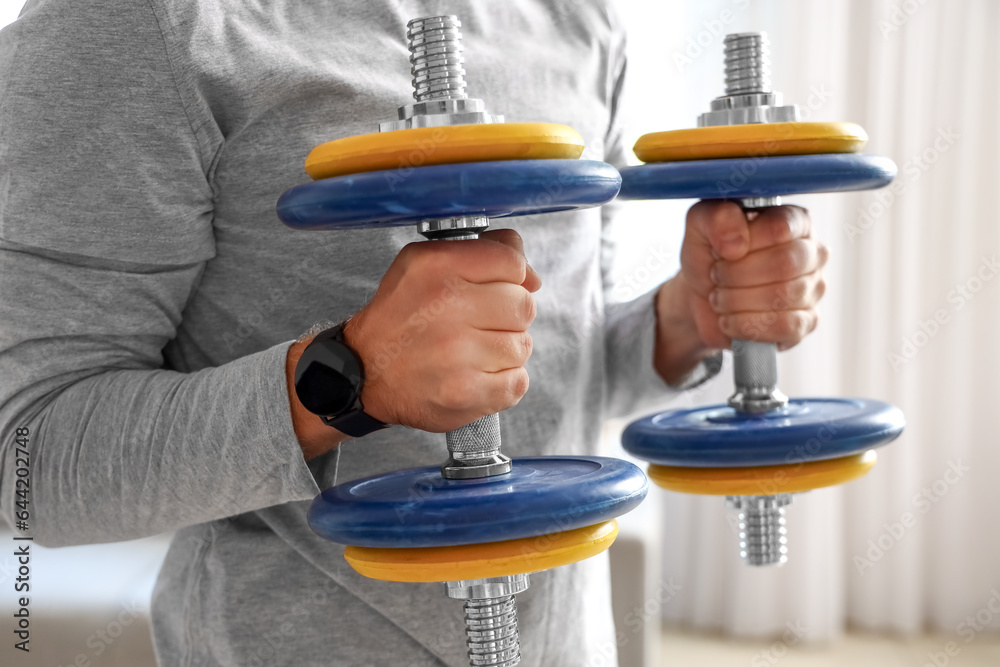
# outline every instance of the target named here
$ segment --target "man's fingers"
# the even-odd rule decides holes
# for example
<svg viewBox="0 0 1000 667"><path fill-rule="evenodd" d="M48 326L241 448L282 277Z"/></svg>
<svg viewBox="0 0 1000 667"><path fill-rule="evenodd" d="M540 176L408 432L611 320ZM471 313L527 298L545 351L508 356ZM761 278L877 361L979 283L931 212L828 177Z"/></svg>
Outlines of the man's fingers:
<svg viewBox="0 0 1000 667"><path fill-rule="evenodd" d="M767 247L751 253L736 261L718 260L711 269L711 280L716 287L749 287L789 281L821 269L826 263L829 253L825 246L809 239L797 239L778 246Z"/></svg>
<svg viewBox="0 0 1000 667"><path fill-rule="evenodd" d="M794 346L815 329L818 323L818 311L814 309L754 312L744 312L721 316L719 320L719 330L731 339L740 339L779 344L779 349L787 349Z"/></svg>
<svg viewBox="0 0 1000 667"><path fill-rule="evenodd" d="M527 371L522 367L503 370L482 376L483 391L491 407L491 413L499 412L517 404L527 392L530 384Z"/></svg>
<svg viewBox="0 0 1000 667"><path fill-rule="evenodd" d="M702 201L692 206L687 215L685 237L681 250L681 264L687 281L696 294L706 298L715 287L710 278L710 271L714 263L721 257L736 259L743 256L748 240L745 236L747 222L741 208L733 202L723 201Z"/></svg>
<svg viewBox="0 0 1000 667"><path fill-rule="evenodd" d="M709 246L705 245L699 245L691 241L690 231L685 239L681 249L680 258L683 273L685 279L696 294L707 298L708 294L716 287L710 278L710 272L716 261Z"/></svg>
<svg viewBox="0 0 1000 667"><path fill-rule="evenodd" d="M709 302L716 313L725 314L746 311L789 310L809 308L817 304L825 293L826 285L821 272L817 271L789 281L747 288L717 288L710 293Z"/></svg>
<svg viewBox="0 0 1000 667"><path fill-rule="evenodd" d="M524 252L523 240L521 236L513 229L506 228L502 229L489 230L479 235L480 239L494 241L500 243L513 249L523 258L525 258L525 280L520 284L530 292L536 292L541 286L541 281L540 277L537 273L527 262Z"/></svg>
<svg viewBox="0 0 1000 667"><path fill-rule="evenodd" d="M519 233L512 229L508 228L502 228L498 229L491 229L481 233L479 238L497 242L510 247L517 251L522 256L524 256L524 251L523 240Z"/></svg>
<svg viewBox="0 0 1000 667"><path fill-rule="evenodd" d="M476 304L475 310L469 313L466 320L473 328L485 331L500 331L519 332L526 331L536 316L536 302L531 293L521 286L509 283L497 282L488 284L468 286L466 302Z"/></svg>
<svg viewBox="0 0 1000 667"><path fill-rule="evenodd" d="M810 238L812 230L811 219L807 210L797 206L786 205L761 209L750 225L749 252L753 252L765 247L780 245L796 239Z"/></svg>
<svg viewBox="0 0 1000 667"><path fill-rule="evenodd" d="M687 215L687 232L695 243L707 248L717 257L732 260L742 257L749 249L750 230L745 213L737 203L729 201L703 201L692 206Z"/></svg>
<svg viewBox="0 0 1000 667"><path fill-rule="evenodd" d="M516 404L527 391L529 384L528 374L525 368L520 366L491 372L469 370L465 372L448 374L430 388L427 394L433 403L450 413L466 414L464 418L458 425L466 424L486 414L491 414L502 411Z"/></svg>
<svg viewBox="0 0 1000 667"><path fill-rule="evenodd" d="M504 282L519 285L525 282L529 274L527 263L522 253L509 245L490 239L473 240L416 242L404 247L397 260L401 263L403 270L418 275L451 274L458 280L474 284Z"/></svg>
<svg viewBox="0 0 1000 667"><path fill-rule="evenodd" d="M702 344L716 348L729 347L733 339L740 339L776 343L780 349L791 348L816 328L818 320L817 304L827 289L821 273L829 254L827 248L812 238L812 227L808 211L794 205L746 211L733 201L702 201L688 211L684 243L681 250L681 277L688 294L689 312Z"/></svg>
<svg viewBox="0 0 1000 667"><path fill-rule="evenodd" d="M477 331L471 338L483 372L492 373L523 367L531 355L533 348L533 342L531 336L526 332Z"/></svg>

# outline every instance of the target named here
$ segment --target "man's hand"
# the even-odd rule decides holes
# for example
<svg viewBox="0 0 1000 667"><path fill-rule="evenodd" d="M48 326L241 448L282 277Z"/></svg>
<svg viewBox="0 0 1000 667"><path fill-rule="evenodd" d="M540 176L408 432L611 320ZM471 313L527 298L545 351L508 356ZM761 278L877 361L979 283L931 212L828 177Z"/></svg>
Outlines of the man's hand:
<svg viewBox="0 0 1000 667"><path fill-rule="evenodd" d="M432 432L446 432L517 404L528 388L528 376L524 366L532 351L532 340L527 331L536 314L533 293L541 287L541 280L526 261L520 236L511 229L488 231L475 241L417 242L404 247L383 278L371 302L349 320L345 328L345 341L359 354L365 367L366 379L361 398L367 413L378 420ZM326 451L346 438L307 413L296 416L296 399L291 392L293 421L307 457ZM291 346L287 372L294 373L293 356L296 360L307 341Z"/></svg>
<svg viewBox="0 0 1000 667"><path fill-rule="evenodd" d="M828 258L828 249L811 237L811 223L807 210L793 206L780 206L746 214L737 203L702 201L689 209L681 255L681 272L661 287L657 297L658 335L655 363L657 369L668 383L678 383L702 359L717 349L730 347L733 338L776 343L781 350L793 347L816 327L818 320L817 304L825 292L822 270Z"/></svg>

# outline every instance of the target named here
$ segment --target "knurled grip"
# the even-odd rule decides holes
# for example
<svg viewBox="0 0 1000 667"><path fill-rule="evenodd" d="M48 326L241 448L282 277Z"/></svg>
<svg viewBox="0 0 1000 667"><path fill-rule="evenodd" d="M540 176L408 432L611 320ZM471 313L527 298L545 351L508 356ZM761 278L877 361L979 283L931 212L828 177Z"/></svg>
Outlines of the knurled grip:
<svg viewBox="0 0 1000 667"><path fill-rule="evenodd" d="M737 339L733 339L732 344L735 392L728 400L729 405L740 412L759 414L782 408L789 400L777 387L777 344ZM780 197L760 197L740 200L741 207L748 212L782 204ZM736 35L741 38L746 35Z"/></svg>
<svg viewBox="0 0 1000 667"><path fill-rule="evenodd" d="M465 479L486 477L511 472L511 459L500 452L501 443L499 414L492 414L446 434L447 446L450 454L449 459L441 468L442 476L451 479Z"/></svg>
<svg viewBox="0 0 1000 667"><path fill-rule="evenodd" d="M732 347L734 362L734 380L737 388L774 388L777 383L777 348L775 344L743 340L732 340Z"/></svg>
<svg viewBox="0 0 1000 667"><path fill-rule="evenodd" d="M466 479L486 477L511 472L511 459L500 452L501 438L499 414L492 414L481 418L465 426L447 433L446 437L449 459L441 468L442 476L449 479ZM479 233L489 228L489 219L483 216L471 216L429 221L417 227L421 234L430 240L452 241L478 238Z"/></svg>
<svg viewBox="0 0 1000 667"><path fill-rule="evenodd" d="M777 348L776 344L742 340L732 340L732 346L734 361L734 377L735 391L728 401L728 405L741 412L758 414L778 409L786 405L788 400L777 387Z"/></svg>
<svg viewBox="0 0 1000 667"><path fill-rule="evenodd" d="M499 453L501 442L499 414L491 414L460 428L446 433L447 447L451 454L459 453L464 458L484 458Z"/></svg>

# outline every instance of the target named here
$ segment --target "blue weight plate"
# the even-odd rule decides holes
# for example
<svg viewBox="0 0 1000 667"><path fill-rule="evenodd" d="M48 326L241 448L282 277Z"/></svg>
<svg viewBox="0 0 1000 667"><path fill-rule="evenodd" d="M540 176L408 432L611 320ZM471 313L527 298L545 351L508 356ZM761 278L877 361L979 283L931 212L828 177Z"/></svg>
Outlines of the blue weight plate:
<svg viewBox="0 0 1000 667"><path fill-rule="evenodd" d="M343 544L374 547L427 547L483 543L544 535L596 524L624 514L638 505L647 493L647 482L641 470L627 461L603 457L534 457L514 459L511 473L481 479L451 480L442 478L438 467L409 469L345 483L328 489L314 499L308 515L310 526L321 537Z"/></svg>
<svg viewBox="0 0 1000 667"><path fill-rule="evenodd" d="M619 199L726 199L779 196L799 194L877 189L889 184L897 173L896 164L887 157L853 154L820 154L816 155L783 156L654 163L625 168L621 171L622 183Z"/></svg>
<svg viewBox="0 0 1000 667"><path fill-rule="evenodd" d="M880 401L864 399L814 398L791 400L785 408L760 415L745 414L723 405L665 412L638 420L628 426L622 436L624 448L638 458L661 465L696 467L741 467L790 464L849 456L892 441L902 432L905 422L902 412L894 406Z"/></svg>
<svg viewBox="0 0 1000 667"><path fill-rule="evenodd" d="M295 229L337 229L400 226L425 220L474 215L497 217L529 215L599 206L613 199L620 188L621 179L615 168L599 160L541 159L438 165L414 168L403 175L398 170L369 172L325 179L293 187L281 195L277 207L278 216L286 225Z"/></svg>

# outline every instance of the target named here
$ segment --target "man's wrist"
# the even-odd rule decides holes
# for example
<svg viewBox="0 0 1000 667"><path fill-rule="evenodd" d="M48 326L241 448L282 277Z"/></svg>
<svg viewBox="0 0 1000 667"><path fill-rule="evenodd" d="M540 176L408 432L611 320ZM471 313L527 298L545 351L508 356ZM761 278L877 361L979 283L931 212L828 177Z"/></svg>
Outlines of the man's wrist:
<svg viewBox="0 0 1000 667"><path fill-rule="evenodd" d="M315 333L293 343L288 350L285 367L287 388L293 427L305 459L308 460L323 454L351 438L347 435L325 424L321 417L308 411L298 398L294 384L295 370L302 353L311 341Z"/></svg>
<svg viewBox="0 0 1000 667"><path fill-rule="evenodd" d="M308 411L319 416L324 424L352 437L360 437L388 427L387 423L371 415L362 399L367 382L365 365L360 352L351 345L345 334L346 325L352 320L348 320L329 327L315 335L302 351L295 369L294 383L296 396Z"/></svg>
<svg viewBox="0 0 1000 667"><path fill-rule="evenodd" d="M358 354L365 367L366 377L362 388L361 397L365 412L375 419L388 424L396 423L385 408L387 407L383 399L385 392L381 390L382 383L379 374L380 369L377 363L378 355L369 346L365 345L364 317L359 314L347 320L344 324L343 336L346 344Z"/></svg>
<svg viewBox="0 0 1000 667"><path fill-rule="evenodd" d="M700 336L693 315L690 302L691 294L681 277L677 276L661 285L654 300L654 306L656 321L656 344L654 352L654 367L663 380L670 386L680 387L688 383L693 371L705 360L716 355L719 351L705 345Z"/></svg>

